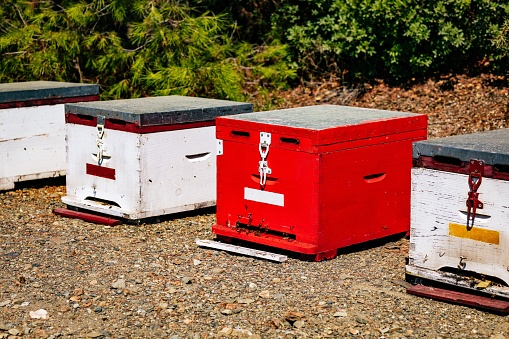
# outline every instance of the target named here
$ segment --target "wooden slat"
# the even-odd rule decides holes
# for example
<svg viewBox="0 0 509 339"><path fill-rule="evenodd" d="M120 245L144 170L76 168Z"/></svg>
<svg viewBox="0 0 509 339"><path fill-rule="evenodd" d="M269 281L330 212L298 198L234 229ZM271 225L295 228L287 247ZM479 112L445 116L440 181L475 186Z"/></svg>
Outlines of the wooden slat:
<svg viewBox="0 0 509 339"><path fill-rule="evenodd" d="M439 288L420 285L416 285L407 289L407 293L418 296L447 302L455 304L473 307L494 312L507 314L509 311L509 302L507 301L496 299L449 290Z"/></svg>
<svg viewBox="0 0 509 339"><path fill-rule="evenodd" d="M53 210L53 213L64 217L81 219L88 222L107 225L109 226L113 226L122 224L122 221L117 219L97 215L84 212L75 211L63 208L57 208Z"/></svg>
<svg viewBox="0 0 509 339"><path fill-rule="evenodd" d="M279 262L283 262L287 260L287 256L264 251L257 250L249 248L222 243L208 240L204 240L196 239L196 244L199 246L212 248L240 254L248 256L256 257L265 259Z"/></svg>

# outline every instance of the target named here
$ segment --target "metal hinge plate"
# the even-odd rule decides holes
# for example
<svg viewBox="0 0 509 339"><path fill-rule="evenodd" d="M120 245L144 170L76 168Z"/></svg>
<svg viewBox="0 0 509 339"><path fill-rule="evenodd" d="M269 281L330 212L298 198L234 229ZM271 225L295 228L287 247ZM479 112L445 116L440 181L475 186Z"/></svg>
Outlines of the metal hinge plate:
<svg viewBox="0 0 509 339"><path fill-rule="evenodd" d="M216 139L217 145L216 151L216 155L223 155L223 140L219 139Z"/></svg>

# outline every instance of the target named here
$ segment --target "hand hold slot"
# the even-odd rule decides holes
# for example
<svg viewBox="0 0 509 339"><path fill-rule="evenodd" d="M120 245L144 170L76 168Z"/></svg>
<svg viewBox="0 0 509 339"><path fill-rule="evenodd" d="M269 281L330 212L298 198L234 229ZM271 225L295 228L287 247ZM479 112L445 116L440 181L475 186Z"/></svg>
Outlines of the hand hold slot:
<svg viewBox="0 0 509 339"><path fill-rule="evenodd" d="M368 183L374 183L382 181L386 176L386 173L384 172L380 173L377 173L369 175L364 176L363 179Z"/></svg>

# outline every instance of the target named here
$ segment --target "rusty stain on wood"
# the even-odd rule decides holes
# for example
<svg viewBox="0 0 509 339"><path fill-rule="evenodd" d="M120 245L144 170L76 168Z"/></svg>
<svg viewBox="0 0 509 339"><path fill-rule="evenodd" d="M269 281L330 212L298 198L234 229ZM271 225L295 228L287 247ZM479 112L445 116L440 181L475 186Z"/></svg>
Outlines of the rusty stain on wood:
<svg viewBox="0 0 509 339"><path fill-rule="evenodd" d="M469 229L465 225L454 223L449 223L449 235L456 237L468 239L499 245L500 241L500 233L497 231L479 228L475 226Z"/></svg>

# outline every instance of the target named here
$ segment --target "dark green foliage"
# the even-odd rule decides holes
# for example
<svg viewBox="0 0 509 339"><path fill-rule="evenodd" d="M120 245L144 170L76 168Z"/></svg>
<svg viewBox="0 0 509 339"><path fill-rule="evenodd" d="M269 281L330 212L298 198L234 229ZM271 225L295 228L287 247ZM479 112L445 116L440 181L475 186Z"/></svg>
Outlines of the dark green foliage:
<svg viewBox="0 0 509 339"><path fill-rule="evenodd" d="M491 40L497 33L503 21L509 14L509 3L505 1L475 0L450 0L428 1L404 0L292 0L282 4L273 18L273 25L278 29L272 34L290 45L294 53L294 59L308 72L320 71L347 72L354 76L403 78L422 75L432 72L457 70L472 66L484 59L495 59L498 52L493 48Z"/></svg>
<svg viewBox="0 0 509 339"><path fill-rule="evenodd" d="M233 42L230 37L234 29L224 16L199 13L177 1L163 0L146 0L34 1L5 0L0 12L6 23L0 27L0 82L36 80L80 81L98 83L103 87L101 91L103 99L175 94L203 96L239 100L243 99L243 86L246 75L253 74L266 80L266 84L282 86L295 75L295 70L288 68L286 60L286 47L280 44L272 46L258 47ZM246 74L245 69L251 69L252 73Z"/></svg>
<svg viewBox="0 0 509 339"><path fill-rule="evenodd" d="M246 88L260 88L286 87L299 69L301 76L335 73L351 79L360 77L404 79L438 72L461 71L481 64L503 72L509 64L509 2L500 0L445 0L427 1L405 0L189 0L190 7L177 0L4 0L0 10L0 82L42 79L51 80L92 82L101 84L103 99L172 94L196 95L240 100Z"/></svg>
<svg viewBox="0 0 509 339"><path fill-rule="evenodd" d="M221 0L191 0L191 3L199 9L208 10L218 14L223 13L229 15L239 28L237 32L239 39L259 44L273 39L270 34L272 30L271 25L271 16L280 6L281 0L231 0L227 1Z"/></svg>

